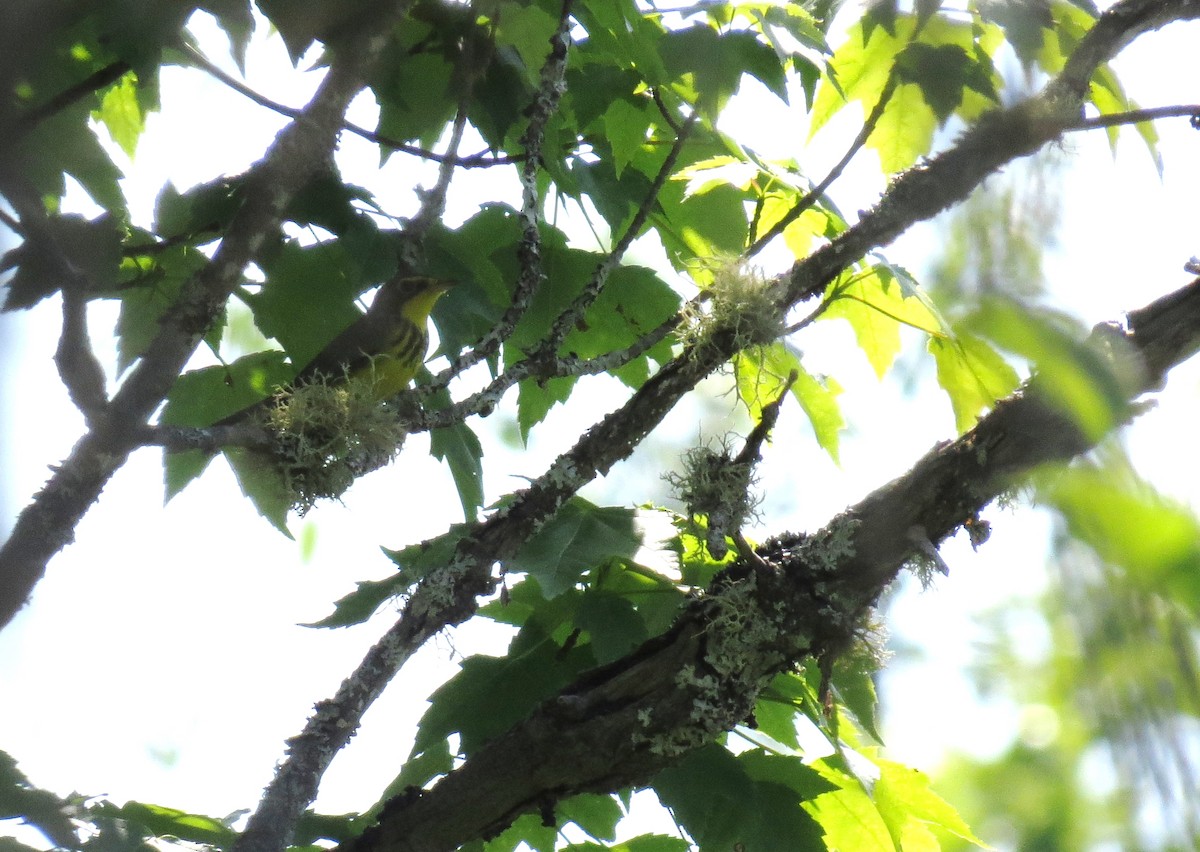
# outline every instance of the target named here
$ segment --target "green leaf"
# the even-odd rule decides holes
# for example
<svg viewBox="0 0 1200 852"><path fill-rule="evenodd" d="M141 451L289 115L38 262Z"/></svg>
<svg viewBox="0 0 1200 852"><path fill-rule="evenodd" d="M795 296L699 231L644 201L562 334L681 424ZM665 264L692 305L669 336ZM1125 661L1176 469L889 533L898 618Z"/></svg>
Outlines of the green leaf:
<svg viewBox="0 0 1200 852"><path fill-rule="evenodd" d="M630 601L615 594L588 593L582 596L576 618L576 625L588 634L591 648L598 664L602 665L625 656L650 637L642 620Z"/></svg>
<svg viewBox="0 0 1200 852"><path fill-rule="evenodd" d="M413 575L399 570L394 576L378 581L357 581L355 590L336 601L333 613L318 621L301 625L316 628L333 628L350 626L366 622L385 603L410 589L415 581Z"/></svg>
<svg viewBox="0 0 1200 852"><path fill-rule="evenodd" d="M878 265L865 271L842 276L830 285L826 294L827 307L821 315L822 319L843 318L851 324L857 341L879 378L883 377L891 366L900 348L900 325L907 325L933 335L942 334L941 323L926 301L914 295L906 295L902 279L886 266Z"/></svg>
<svg viewBox="0 0 1200 852"><path fill-rule="evenodd" d="M229 448L224 451L243 493L252 503L259 514L288 539L294 538L287 527L287 517L294 501L294 495L286 486L286 482L275 459L262 453L242 448Z"/></svg>
<svg viewBox="0 0 1200 852"><path fill-rule="evenodd" d="M663 771L652 781L659 798L702 850L726 850L741 845L749 852L757 850L817 848L821 837L811 818L801 807L801 802L832 787L798 758L768 755L756 749L736 756L714 743L691 752L678 764Z"/></svg>
<svg viewBox="0 0 1200 852"><path fill-rule="evenodd" d="M122 221L128 218L127 205L119 183L123 175L107 154L89 125L90 113L86 103L79 103L41 121L20 141L16 162L20 162L23 173L43 196L60 199L65 191L64 173L76 179L94 202Z"/></svg>
<svg viewBox="0 0 1200 852"><path fill-rule="evenodd" d="M1125 415L1128 403L1121 379L1114 371L1114 365L1101 350L1085 342L1083 332L1072 319L1045 311L1032 311L1014 301L993 299L983 305L967 324L968 328L988 337L1000 347L1032 361L1035 367L1037 385L1044 400L1072 418L1090 440L1097 440L1114 427Z"/></svg>
<svg viewBox="0 0 1200 852"><path fill-rule="evenodd" d="M145 123L145 115L138 97L137 75L131 71L124 75L104 93L97 116L107 129L114 142L132 159L136 151L137 143L144 129Z"/></svg>
<svg viewBox="0 0 1200 852"><path fill-rule="evenodd" d="M162 238L194 237L204 233L212 233L212 238L226 227L240 208L243 200L244 178L221 178L215 181L194 187L181 194L169 183L164 186L156 200L155 211L155 230Z"/></svg>
<svg viewBox="0 0 1200 852"><path fill-rule="evenodd" d="M897 53L905 46L905 39L890 34L883 28L877 27L867 33L860 22L849 29L845 42L837 49L829 63L829 74L834 83L827 80L817 88L815 101L810 114L810 139L842 108L851 101L862 101L864 117L873 108L884 88Z"/></svg>
<svg viewBox="0 0 1200 852"><path fill-rule="evenodd" d="M1200 614L1200 523L1188 508L1170 501L1128 471L1119 471L1088 464L1078 464L1041 481L1038 496L1061 513L1072 536L1087 544L1105 561L1123 568L1146 588L1171 597L1194 614Z"/></svg>
<svg viewBox="0 0 1200 852"><path fill-rule="evenodd" d="M36 788L18 768L16 760L7 752L0 750L0 821L16 817L38 830L57 847L73 848L77 846L77 839L71 816L78 808L77 804L59 797L48 791Z"/></svg>
<svg viewBox="0 0 1200 852"><path fill-rule="evenodd" d="M590 836L611 841L615 837L617 824L623 815L622 808L614 796L595 794L580 794L567 799L557 804L555 810L560 819L560 824L568 821L578 826Z"/></svg>
<svg viewBox="0 0 1200 852"><path fill-rule="evenodd" d="M771 345L740 353L733 360L740 398L748 404L752 420L761 420L761 408L776 399L790 373L795 370L797 377L790 390L808 417L818 443L836 463L839 459L840 432L847 426L836 401L843 389L832 377L818 377L811 374L804 368L798 356L783 343L777 342Z"/></svg>
<svg viewBox="0 0 1200 852"><path fill-rule="evenodd" d="M913 42L896 56L896 71L902 82L916 84L942 125L962 105L964 90L969 87L998 103L998 97L987 69L980 67L961 45L955 44L932 45Z"/></svg>
<svg viewBox="0 0 1200 852"><path fill-rule="evenodd" d="M453 767L453 758L449 750L449 741L444 738L439 741L427 744L425 748L409 757L398 776L389 786L380 802L385 802L392 797L401 793L411 787L423 788L436 777L447 774Z"/></svg>
<svg viewBox="0 0 1200 852"><path fill-rule="evenodd" d="M431 431L431 453L435 457L446 462L455 481L466 520L474 520L478 509L483 505L482 462L483 449L476 434L463 422L452 426Z"/></svg>
<svg viewBox="0 0 1200 852"><path fill-rule="evenodd" d="M245 72L246 51L255 28L254 18L251 9L250 0L206 0L204 7L213 14L218 24L225 33L230 43L231 53L240 71Z"/></svg>
<svg viewBox="0 0 1200 852"><path fill-rule="evenodd" d="M871 736L877 742L882 742L877 720L878 700L875 688L874 678L878 671L879 666L871 662L867 655L859 655L853 658L840 660L834 671L832 680L836 696L842 705L851 713L861 729Z"/></svg>
<svg viewBox="0 0 1200 852"><path fill-rule="evenodd" d="M780 743L794 749L799 748L799 741L796 725L797 714L806 705L816 705L816 697L804 678L790 672L785 672L775 676L760 696L754 711L756 729Z"/></svg>
<svg viewBox="0 0 1200 852"><path fill-rule="evenodd" d="M215 818L158 805L130 801L121 807L105 802L90 809L92 816L122 820L137 824L154 836L172 836L184 841L223 847L231 845L237 834L226 822Z"/></svg>
<svg viewBox="0 0 1200 852"><path fill-rule="evenodd" d="M675 314L680 304L679 295L654 272L643 267L621 266L611 272L605 286L580 323L568 334L562 350L583 359L596 358L631 346ZM648 375L648 359L652 358L663 364L670 358L670 342L664 341L613 373L624 383L633 388L639 387Z"/></svg>
<svg viewBox="0 0 1200 852"><path fill-rule="evenodd" d="M466 757L474 754L489 740L494 738L525 717L538 702L553 695L585 669L595 664L594 659L579 646L567 652L533 624L526 624L517 635L505 657L473 656L462 661L459 672L431 695L429 708L421 720L413 751L418 754L456 732L460 735L461 751Z"/></svg>
<svg viewBox="0 0 1200 852"><path fill-rule="evenodd" d="M950 399L955 418L956 428L960 434L973 427L982 412L1015 390L1019 384L1019 375L988 342L969 334L961 333L951 337L930 337L928 348L935 358L938 382Z"/></svg>
<svg viewBox="0 0 1200 852"><path fill-rule="evenodd" d="M227 365L209 367L184 373L176 381L168 395L160 422L164 425L207 426L266 397L291 378L293 371L286 363L282 352L272 350L250 354Z"/></svg>
<svg viewBox="0 0 1200 852"><path fill-rule="evenodd" d="M61 287L64 265L78 271L90 290L103 292L115 289L121 264L121 249L123 230L114 217L105 214L90 221L74 213L50 218L44 223L48 242L27 239L19 246L4 255L4 263L16 265L16 271L7 283L4 311L31 307Z"/></svg>
<svg viewBox="0 0 1200 852"><path fill-rule="evenodd" d="M931 790L929 778L919 770L886 760L876 759L875 763L880 768L880 776L874 787L873 793L878 812L885 822L897 848L911 848L911 844L901 844L916 822L937 827L978 846L987 845L975 835L953 807Z"/></svg>
<svg viewBox="0 0 1200 852"><path fill-rule="evenodd" d="M263 265L268 278L259 293L248 296L246 300L254 314L256 325L265 336L276 338L287 352L296 368L301 368L314 358L329 342L361 315L353 302L364 288L361 269L338 240L301 247L295 242L284 243L270 262Z"/></svg>
<svg viewBox="0 0 1200 852"><path fill-rule="evenodd" d="M751 31L733 30L720 33L705 25L696 25L689 28L670 31L662 39L660 53L667 71L681 77L688 74L698 95L700 108L714 118L738 89L742 74L749 74L762 81L767 88L786 102L786 88L783 68L774 51L758 40Z"/></svg>
<svg viewBox="0 0 1200 852"><path fill-rule="evenodd" d="M805 803L805 809L822 828L825 843L829 849L841 849L865 852L894 852L897 848L879 811L860 783L851 776L832 768L826 759L813 764L823 777L837 788Z"/></svg>
<svg viewBox="0 0 1200 852"><path fill-rule="evenodd" d="M634 105L625 99L616 99L608 108L604 114L605 137L612 151L615 177L619 178L625 168L641 150L647 139L647 134L651 125L651 117L647 110Z"/></svg>
<svg viewBox="0 0 1200 852"><path fill-rule="evenodd" d="M558 18L536 5L511 5L506 7L503 14L499 16L496 37L498 43L509 45L515 49L528 69L531 82L536 82L539 70L544 63L550 49L549 40L558 28Z"/></svg>
<svg viewBox="0 0 1200 852"><path fill-rule="evenodd" d="M612 507L599 507L576 496L563 505L554 517L529 539L508 565L510 571L527 572L537 579L548 597L553 597L572 587L584 571L615 556L632 558L641 545L642 538L636 524L634 510Z"/></svg>
<svg viewBox="0 0 1200 852"><path fill-rule="evenodd" d="M457 101L449 95L453 66L441 54L421 53L413 55L397 46L385 52L380 62L376 80L373 86L380 109L377 129L379 134L397 141L417 140L429 146L436 142L447 122L453 117ZM391 149L381 147L381 156L385 160L392 154Z"/></svg>
<svg viewBox="0 0 1200 852"><path fill-rule="evenodd" d="M160 330L160 319L175 302L184 283L207 264L208 260L204 254L187 245L178 245L165 250L125 258L121 265L124 284L120 294L120 313L117 324L118 371L123 372L141 355Z"/></svg>
<svg viewBox="0 0 1200 852"><path fill-rule="evenodd" d="M606 844L602 845L589 842L569 845L565 848L566 852L686 852L693 847L684 839L679 837L663 835L647 835L638 836L617 844Z"/></svg>
<svg viewBox="0 0 1200 852"><path fill-rule="evenodd" d="M518 410L518 424L523 442L527 442L532 427L543 421L553 406L568 399L577 381L575 377L545 380L541 382L525 381L521 382L518 388L517 406Z"/></svg>

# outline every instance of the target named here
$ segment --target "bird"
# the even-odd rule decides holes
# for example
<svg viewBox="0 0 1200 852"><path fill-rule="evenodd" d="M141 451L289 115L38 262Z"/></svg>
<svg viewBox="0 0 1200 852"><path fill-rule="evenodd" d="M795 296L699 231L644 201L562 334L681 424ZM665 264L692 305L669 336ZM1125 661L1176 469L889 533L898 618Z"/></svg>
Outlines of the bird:
<svg viewBox="0 0 1200 852"><path fill-rule="evenodd" d="M407 387L423 363L428 347L428 317L437 300L458 282L424 276L403 276L392 279L381 286L368 310L332 340L296 374L291 383L293 387L300 387L321 378L330 383L355 380L370 381L372 397L382 400L395 395ZM270 396L221 419L214 425L223 426L239 423L276 403L276 396Z"/></svg>

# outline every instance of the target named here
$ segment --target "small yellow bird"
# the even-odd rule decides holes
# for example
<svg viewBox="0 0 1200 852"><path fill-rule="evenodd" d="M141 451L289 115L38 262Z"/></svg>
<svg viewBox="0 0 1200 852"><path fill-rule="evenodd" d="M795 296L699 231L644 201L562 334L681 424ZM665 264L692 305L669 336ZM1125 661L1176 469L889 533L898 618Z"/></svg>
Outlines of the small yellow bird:
<svg viewBox="0 0 1200 852"><path fill-rule="evenodd" d="M430 277L411 276L392 279L381 286L368 310L337 336L297 373L291 384L300 387L320 376L331 382L361 379L371 381L373 397L381 400L397 394L407 386L423 363L428 347L428 317L437 300L457 283ZM230 425L271 404L275 397L269 397L219 420L216 425Z"/></svg>

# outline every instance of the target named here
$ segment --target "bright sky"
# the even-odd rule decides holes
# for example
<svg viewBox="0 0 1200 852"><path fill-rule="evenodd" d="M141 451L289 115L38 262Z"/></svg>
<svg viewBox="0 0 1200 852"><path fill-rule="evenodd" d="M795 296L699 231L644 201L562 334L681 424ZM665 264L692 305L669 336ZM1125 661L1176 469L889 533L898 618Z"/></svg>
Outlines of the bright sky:
<svg viewBox="0 0 1200 852"><path fill-rule="evenodd" d="M54 789L146 801L217 815L254 805L288 737L298 730L314 702L331 694L394 614L346 631L314 631L296 625L320 618L357 580L386 577L392 566L379 552L435 535L462 515L448 479L416 438L398 462L356 484L343 505L325 505L292 526L299 540L312 542L310 555L257 519L222 462L163 509L160 455L148 449L133 456L79 527L76 543L54 559L30 606L0 636L0 741L35 783ZM1139 140L1125 134L1115 162L1101 133L1067 139L1061 250L1049 262L1055 297L1091 323L1112 318L1186 282L1181 264L1198 252L1194 203L1200 189L1200 137L1181 120L1159 124L1166 169L1161 184ZM1002 701L980 705L961 673L980 637L976 614L1014 595L1034 594L1041 587L1048 520L1036 511L989 512L995 535L977 555L961 540L942 548L953 573L928 594L904 594L891 610L892 631L924 649L926 661L889 670L888 744L895 758L931 769L947 747L1003 748L1018 731L1021 714ZM849 332L832 323L802 340L809 370L833 373L848 390L841 401L854 430L845 438L840 471L808 439L779 441L763 468L765 533L812 528L910 466L931 444L954 433L949 407L924 378L914 399L893 383L878 384L860 355L848 354ZM125 188L136 216L148 223L154 197L168 178L180 188L245 168L261 154L284 121L199 73L171 68L162 73L163 113L152 116ZM15 516L82 432L82 420L66 399L51 363L59 320L57 303L47 303L0 326L9 348L5 384L3 511ZM318 807L330 813L365 808L401 765L431 685L452 673L454 657L497 650L497 631L484 625L450 632L409 663L325 781ZM1191 445L1200 370L1189 365L1175 376L1160 406L1129 431L1129 446L1142 472L1172 496L1195 503L1194 473L1169 451ZM522 452L482 427L489 501L521 484L517 477L536 475L583 429L622 398L611 382L598 379L595 408L559 407ZM1179 26L1135 44L1116 68L1132 95L1145 106L1195 102L1197 26ZM769 156L795 154L786 143L804 136L799 109L787 113L750 87L725 120ZM425 168L399 154L378 174L374 150L347 133L340 158L348 180L397 190L380 194L385 209L405 209L404 191ZM259 32L249 52L251 86L291 106L305 103L316 78L290 69L281 44ZM711 419L730 408L727 400L692 402L675 412L646 457L677 441L681 446L743 424ZM622 464L588 495L624 504L654 486L656 464ZM927 227L885 253L916 271L936 249L935 232ZM869 205L881 187L869 161L847 180L863 197L838 202L848 211ZM90 324L102 361L111 362L113 314L97 305ZM451 190L449 220L473 214L481 191L464 184ZM785 407L779 434L809 434L795 406ZM503 181L508 199L520 198L514 177L494 171L470 178ZM824 149L808 157L837 157L845 138L833 127ZM1047 640L1032 623L1026 631L1030 654L1038 654ZM359 99L352 120L371 127L371 102ZM771 273L787 262L777 256L763 261ZM217 44L202 23L204 44ZM639 261L655 262L644 246Z"/></svg>

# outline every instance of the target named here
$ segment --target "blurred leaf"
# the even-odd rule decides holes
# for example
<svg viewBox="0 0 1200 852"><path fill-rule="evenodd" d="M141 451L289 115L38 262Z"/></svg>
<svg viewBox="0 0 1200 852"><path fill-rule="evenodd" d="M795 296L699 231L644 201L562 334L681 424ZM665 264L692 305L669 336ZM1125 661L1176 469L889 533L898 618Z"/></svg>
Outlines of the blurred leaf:
<svg viewBox="0 0 1200 852"><path fill-rule="evenodd" d="M118 819L138 824L153 836L171 836L187 842L202 843L220 847L232 845L237 833L225 821L164 806L130 801L119 807L105 802L90 809L91 815L111 819Z"/></svg>
<svg viewBox="0 0 1200 852"><path fill-rule="evenodd" d="M7 752L0 750L0 820L18 819L39 831L57 847L74 848L78 845L71 817L76 805L47 791L36 788L18 768L16 760Z"/></svg>
<svg viewBox="0 0 1200 852"><path fill-rule="evenodd" d="M1098 440L1124 417L1127 409L1127 398L1113 364L1101 350L1088 343L1074 320L1045 310L1033 311L1012 300L993 299L986 302L966 324L967 328L989 338L1002 348L1032 361L1035 367L1037 387L1041 389L1043 399L1071 417L1090 440Z"/></svg>
<svg viewBox="0 0 1200 852"><path fill-rule="evenodd" d="M114 216L104 215L89 221L76 213L48 218L45 222L46 242L28 239L4 255L4 265L15 265L16 271L8 282L3 310L30 308L63 285L64 267L77 271L89 288L89 293L111 291L117 283L121 262L121 247L124 231Z"/></svg>
<svg viewBox="0 0 1200 852"><path fill-rule="evenodd" d="M1191 511L1162 497L1147 484L1126 474L1090 465L1078 464L1059 472L1039 487L1039 496L1063 514L1072 536L1092 547L1101 558L1130 572L1145 588L1158 591L1200 616L1200 523Z"/></svg>
<svg viewBox="0 0 1200 852"><path fill-rule="evenodd" d="M124 75L104 93L97 116L107 129L114 142L118 144L128 157L133 158L136 150L138 140L143 132L145 124L145 115L137 93L137 75L131 71Z"/></svg>

